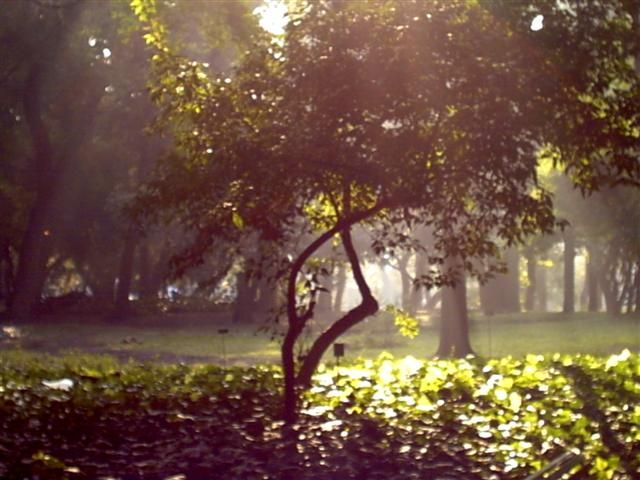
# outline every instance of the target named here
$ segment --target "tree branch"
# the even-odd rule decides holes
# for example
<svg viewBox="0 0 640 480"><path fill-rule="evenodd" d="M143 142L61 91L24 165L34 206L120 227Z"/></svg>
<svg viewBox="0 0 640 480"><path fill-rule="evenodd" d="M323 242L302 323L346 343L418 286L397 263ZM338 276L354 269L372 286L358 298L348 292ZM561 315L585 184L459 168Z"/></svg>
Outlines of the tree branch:
<svg viewBox="0 0 640 480"><path fill-rule="evenodd" d="M355 280L358 286L362 299L361 303L335 322L316 339L306 356L296 380L296 384L306 387L310 385L312 376L325 352L333 342L352 327L371 315L375 314L379 308L378 303L371 293L362 271L357 253L354 247L349 229L345 229L341 234L343 245L353 271Z"/></svg>
<svg viewBox="0 0 640 480"><path fill-rule="evenodd" d="M302 317L298 315L296 301L296 289L297 277L307 260L325 243L336 235L355 224L376 214L385 208L389 207L388 202L382 200L371 208L350 214L341 219L330 229L326 231L304 249L302 253L296 258L291 267L288 279L287 292L287 309L288 319L290 326L302 323Z"/></svg>

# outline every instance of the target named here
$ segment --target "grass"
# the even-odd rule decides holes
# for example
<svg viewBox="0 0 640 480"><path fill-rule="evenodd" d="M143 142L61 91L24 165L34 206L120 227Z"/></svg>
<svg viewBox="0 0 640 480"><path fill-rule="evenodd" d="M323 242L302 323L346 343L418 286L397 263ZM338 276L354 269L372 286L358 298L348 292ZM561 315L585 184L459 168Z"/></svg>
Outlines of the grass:
<svg viewBox="0 0 640 480"><path fill-rule="evenodd" d="M618 353L625 348L636 350L640 350L640 316L626 316L612 318L603 313L587 313L583 312L567 315L560 313L543 313L534 312L528 313L496 315L489 317L478 314L471 314L471 343L477 355L488 358L496 358L510 355L516 357L531 353L540 354L563 353L570 354L585 353L599 355ZM346 341L352 356L370 358L377 356L381 350L391 351L396 357L410 355L418 357L427 357L433 355L437 349L439 337L438 326L428 321L421 329L419 336L412 340L401 337L394 329L392 325L374 326L370 329L358 327L355 333L347 336Z"/></svg>
<svg viewBox="0 0 640 480"><path fill-rule="evenodd" d="M196 317L185 316L166 319L138 320L126 324L101 322L90 319L58 319L23 325L20 329L24 336L17 342L5 342L5 346L17 346L23 349L48 352L81 351L112 354L124 358L130 355L136 358L155 359L170 361L198 361L239 364L274 363L279 360L279 343L256 325L230 324L222 314L208 317L201 315ZM472 315L471 337L472 345L478 355L485 357L521 356L527 353L586 353L602 355L620 352L624 348L640 350L640 316L628 316L610 318L602 313L593 314L581 313L566 315L555 313L523 313L514 315L498 315L490 317ZM390 321L383 318L373 318L356 328L342 339L347 346L347 358L375 358L382 351L388 351L397 357L409 355L425 358L433 355L438 345L438 327L431 322L425 322L418 337L410 339L401 336ZM227 329L229 333L221 334L220 329ZM325 360L332 361L330 351Z"/></svg>
<svg viewBox="0 0 640 480"><path fill-rule="evenodd" d="M478 322L472 334L472 340L479 354L490 357L517 356L528 353L537 353L544 354L556 352L570 354L587 353L597 355L605 355L618 353L625 348L640 350L640 317L625 316L612 319L605 314L577 313L569 316L559 313L548 313L546 314L521 314L511 321L508 316L498 316L493 319L485 318Z"/></svg>

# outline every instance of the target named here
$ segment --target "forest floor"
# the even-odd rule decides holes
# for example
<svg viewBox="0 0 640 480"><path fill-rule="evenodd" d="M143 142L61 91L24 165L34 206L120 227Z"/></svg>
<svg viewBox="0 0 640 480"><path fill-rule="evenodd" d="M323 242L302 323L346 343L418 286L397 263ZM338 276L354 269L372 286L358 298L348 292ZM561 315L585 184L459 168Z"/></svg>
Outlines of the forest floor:
<svg viewBox="0 0 640 480"><path fill-rule="evenodd" d="M166 363L210 363L222 365L250 365L279 362L279 331L256 324L243 325L231 323L227 312L134 317L125 321L108 321L98 316L44 316L34 321L15 326L0 322L3 333L0 337L0 350L17 349L56 354L73 352L111 355L121 360L154 361ZM471 344L479 356L489 358L511 355L517 357L530 353L543 354L554 353L607 355L620 352L623 348L640 351L640 315L627 315L612 319L603 313L579 313L568 315L556 313L522 313L518 314L490 316L472 315L471 328ZM437 321L424 314L419 316L422 324L419 335L413 339L402 337L390 318L372 318L355 328L342 339L346 345L346 359L375 358L384 350L398 357L410 355L420 358L431 357L437 349L438 333ZM309 343L313 337L313 330L303 340L303 345ZM322 326L316 325L316 333Z"/></svg>

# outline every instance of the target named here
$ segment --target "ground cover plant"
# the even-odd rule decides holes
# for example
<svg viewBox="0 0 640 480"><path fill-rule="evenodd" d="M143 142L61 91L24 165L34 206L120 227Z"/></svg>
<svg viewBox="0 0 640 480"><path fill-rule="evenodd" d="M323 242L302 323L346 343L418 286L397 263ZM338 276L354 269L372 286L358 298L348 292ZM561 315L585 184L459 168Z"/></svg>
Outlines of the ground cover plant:
<svg viewBox="0 0 640 480"><path fill-rule="evenodd" d="M120 363L108 357L44 357L21 353L4 353L0 359L0 477L9 479L50 478L182 479L186 478L405 479L414 478L521 479L567 449L579 449L585 465L576 478L634 479L640 469L640 357L627 351L610 357L552 355L488 360L422 361L409 357L397 360L387 354L338 369L321 368L303 402L300 421L287 427L279 419L279 396L283 376L276 366L232 367Z"/></svg>

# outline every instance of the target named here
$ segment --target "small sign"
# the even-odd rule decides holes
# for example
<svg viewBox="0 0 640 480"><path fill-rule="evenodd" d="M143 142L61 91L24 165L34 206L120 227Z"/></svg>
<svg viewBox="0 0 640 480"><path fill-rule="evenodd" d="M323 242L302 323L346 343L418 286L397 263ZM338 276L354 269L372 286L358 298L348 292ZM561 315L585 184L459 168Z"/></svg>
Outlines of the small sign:
<svg viewBox="0 0 640 480"><path fill-rule="evenodd" d="M345 354L345 344L343 343L335 343L334 342L333 347L334 356L338 358L343 357Z"/></svg>

